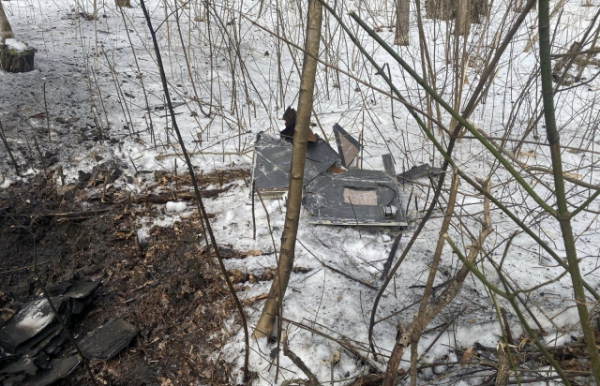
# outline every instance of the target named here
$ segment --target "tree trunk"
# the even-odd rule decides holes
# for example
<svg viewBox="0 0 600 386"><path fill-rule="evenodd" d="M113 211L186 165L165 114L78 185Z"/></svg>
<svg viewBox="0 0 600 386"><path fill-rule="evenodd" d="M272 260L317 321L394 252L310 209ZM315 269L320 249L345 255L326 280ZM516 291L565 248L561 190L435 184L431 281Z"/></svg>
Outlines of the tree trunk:
<svg viewBox="0 0 600 386"><path fill-rule="evenodd" d="M132 8L131 3L130 5L130 0L115 0L115 4L116 6L121 8L123 7Z"/></svg>
<svg viewBox="0 0 600 386"><path fill-rule="evenodd" d="M455 4L457 0L426 0L425 5L426 14L428 18L434 19L445 20L449 20L455 16Z"/></svg>
<svg viewBox="0 0 600 386"><path fill-rule="evenodd" d="M471 23L480 24L482 23L482 17L486 17L489 16L489 9L488 5L487 0L471 0Z"/></svg>
<svg viewBox="0 0 600 386"><path fill-rule="evenodd" d="M512 11L515 12L520 13L522 9L524 2L524 0L512 0Z"/></svg>
<svg viewBox="0 0 600 386"><path fill-rule="evenodd" d="M470 9L470 0L457 0L457 4L456 29L455 31L457 35L468 36L470 29L470 18L471 16L469 11Z"/></svg>
<svg viewBox="0 0 600 386"><path fill-rule="evenodd" d="M285 223L281 243L280 258L277 273L270 290L269 295L253 335L256 338L267 336L273 333L275 321L281 310L283 297L286 291L293 265L296 239L301 205L308 133L313 102L313 96L321 32L322 6L318 0L309 0L307 29L305 45L305 50L298 104L296 126L294 135L289 187Z"/></svg>
<svg viewBox="0 0 600 386"><path fill-rule="evenodd" d="M520 12L522 11L523 7L527 1L525 0L512 0L512 8L513 12ZM533 12L536 8L535 3L534 5L531 9L530 12Z"/></svg>
<svg viewBox="0 0 600 386"><path fill-rule="evenodd" d="M410 19L409 15L410 7L410 0L396 0L397 15L396 22L396 27L394 43L396 45L409 46L409 27Z"/></svg>
<svg viewBox="0 0 600 386"><path fill-rule="evenodd" d="M3 8L2 1L0 0L0 34L1 42L4 43L7 39L14 38L14 36L13 32L6 15Z"/></svg>

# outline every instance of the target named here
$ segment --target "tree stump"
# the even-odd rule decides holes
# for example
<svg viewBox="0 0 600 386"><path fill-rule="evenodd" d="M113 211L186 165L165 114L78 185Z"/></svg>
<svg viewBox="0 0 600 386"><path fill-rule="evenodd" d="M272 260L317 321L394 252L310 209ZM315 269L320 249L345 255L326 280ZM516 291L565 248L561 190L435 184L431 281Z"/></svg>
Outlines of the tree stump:
<svg viewBox="0 0 600 386"><path fill-rule="evenodd" d="M21 43L17 46L10 44L6 44L0 43L0 69L11 73L28 72L34 70L34 55L37 50L34 48L28 47Z"/></svg>

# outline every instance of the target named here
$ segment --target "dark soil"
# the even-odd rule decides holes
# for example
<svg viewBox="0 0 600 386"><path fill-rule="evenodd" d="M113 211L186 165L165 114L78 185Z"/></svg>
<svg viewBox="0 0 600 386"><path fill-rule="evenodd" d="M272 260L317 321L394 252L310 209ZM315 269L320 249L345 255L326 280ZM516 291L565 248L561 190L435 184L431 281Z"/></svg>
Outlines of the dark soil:
<svg viewBox="0 0 600 386"><path fill-rule="evenodd" d="M51 291L65 281L102 279L91 305L84 315L72 318L69 327L77 340L115 317L122 318L136 326L140 333L128 348L111 360L90 362L90 366L98 384L115 385L224 384L230 383L229 366L213 355L221 346L232 328L225 320L237 317L230 297L218 272L218 267L205 252L200 221L195 216L170 228L153 228L149 241L140 246L136 234L136 218L150 214L157 209L150 204L123 198L116 192L103 192L102 188L84 181L77 186L62 187L50 182L55 180L39 178L31 183L18 185L0 192L0 308L17 311L27 302L39 296L42 284ZM81 365L76 372L60 384L89 384L89 378ZM74 355L74 348L68 341L62 345L61 356ZM37 270L40 281L35 280ZM218 179L225 177L205 176Z"/></svg>

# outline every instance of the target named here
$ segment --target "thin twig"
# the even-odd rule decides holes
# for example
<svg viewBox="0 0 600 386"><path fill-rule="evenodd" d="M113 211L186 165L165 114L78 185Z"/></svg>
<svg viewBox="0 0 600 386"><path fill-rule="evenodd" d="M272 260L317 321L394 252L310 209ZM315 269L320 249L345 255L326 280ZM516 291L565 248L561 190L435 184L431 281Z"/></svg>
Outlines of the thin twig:
<svg viewBox="0 0 600 386"><path fill-rule="evenodd" d="M316 377L298 356L290 350L286 342L284 342L283 348L283 352L285 356L289 357L296 366L308 377L310 386L317 386L321 384Z"/></svg>

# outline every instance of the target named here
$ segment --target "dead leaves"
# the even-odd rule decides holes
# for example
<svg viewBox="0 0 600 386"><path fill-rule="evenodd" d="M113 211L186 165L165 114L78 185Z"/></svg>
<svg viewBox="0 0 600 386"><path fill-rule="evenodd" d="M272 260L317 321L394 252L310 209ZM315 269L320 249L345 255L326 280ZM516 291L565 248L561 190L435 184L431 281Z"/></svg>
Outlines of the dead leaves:
<svg viewBox="0 0 600 386"><path fill-rule="evenodd" d="M472 346L468 348L467 348L463 354L461 359L460 361L461 367L464 367L468 365L472 360L475 356L473 353L473 348Z"/></svg>
<svg viewBox="0 0 600 386"><path fill-rule="evenodd" d="M500 342L495 348L487 347L477 343L465 349L460 356L459 364L461 368L489 367L496 368L498 372L497 377L504 383L515 369L534 369L550 365L530 337L524 334L519 337L518 343L514 345ZM589 360L585 343L581 338L572 337L572 342L558 346L546 345L546 349L563 370L580 373L586 373L590 371Z"/></svg>
<svg viewBox="0 0 600 386"><path fill-rule="evenodd" d="M276 273L276 267L272 267L262 272L253 274L244 273L237 269L232 269L228 270L228 274L230 281L234 284L240 284L248 282L252 284L262 281L267 281L274 280ZM298 267L294 267L292 270L293 273L307 273L313 270L312 268Z"/></svg>
<svg viewBox="0 0 600 386"><path fill-rule="evenodd" d="M244 252L238 251L233 250L232 245L224 245L219 247L219 256L223 259L244 259L248 257L254 257L263 255L263 250L252 250ZM217 257L215 252L211 249L210 257L215 258ZM204 256L207 252L206 246L200 251Z"/></svg>
<svg viewBox="0 0 600 386"><path fill-rule="evenodd" d="M228 184L236 180L249 178L251 174L249 169L233 169L229 170L218 170L204 175L200 174L195 176L200 187L205 187L209 185L223 186L223 185ZM178 174L167 171L156 171L154 174L154 181L164 186L173 183L191 185L190 175L186 173Z"/></svg>
<svg viewBox="0 0 600 386"><path fill-rule="evenodd" d="M242 305L245 306L249 305L257 301L266 299L268 297L268 293L263 293L263 294L249 298L245 299L242 301Z"/></svg>
<svg viewBox="0 0 600 386"><path fill-rule="evenodd" d="M132 238L136 233L134 230L119 230L113 233L116 239L125 240Z"/></svg>

